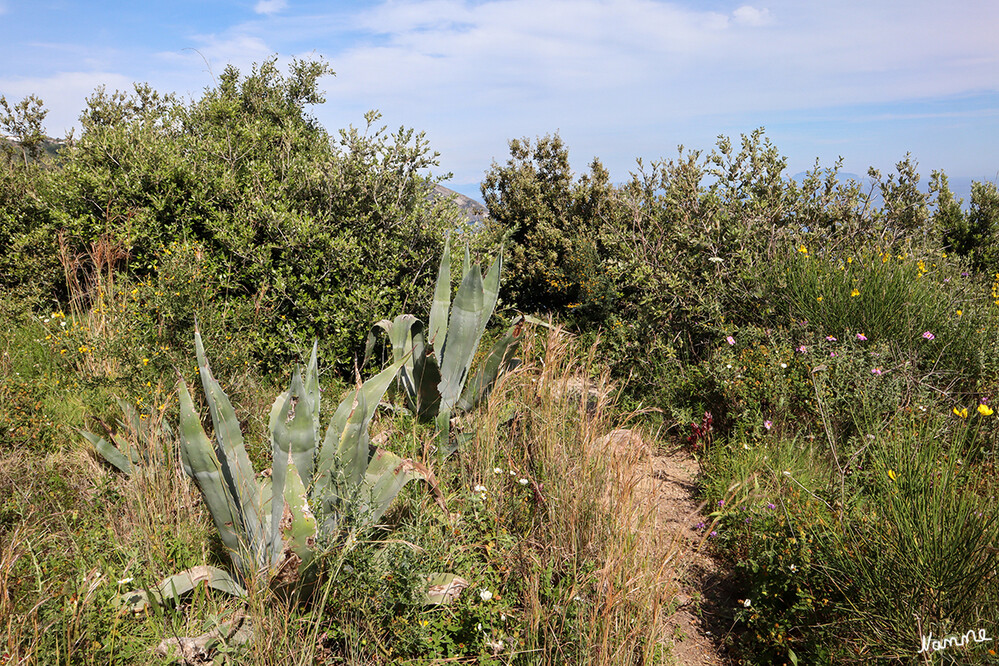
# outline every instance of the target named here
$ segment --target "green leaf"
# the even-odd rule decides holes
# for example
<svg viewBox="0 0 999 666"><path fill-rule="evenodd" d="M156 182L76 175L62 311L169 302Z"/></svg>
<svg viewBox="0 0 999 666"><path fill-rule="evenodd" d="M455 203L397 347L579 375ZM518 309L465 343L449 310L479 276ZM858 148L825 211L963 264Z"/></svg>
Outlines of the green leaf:
<svg viewBox="0 0 999 666"><path fill-rule="evenodd" d="M207 586L225 593L240 597L246 597L246 592L225 570L205 565L199 565L164 579L157 587L149 590L136 590L121 595L118 600L118 605L126 606L134 613L139 613L145 610L153 603L161 605L168 602L176 605L179 601L180 597L190 592L203 583Z"/></svg>
<svg viewBox="0 0 999 666"><path fill-rule="evenodd" d="M450 293L451 274L450 265L450 234L448 234L438 272L429 318L429 345L437 349L443 349L447 332L447 325L451 298Z"/></svg>
<svg viewBox="0 0 999 666"><path fill-rule="evenodd" d="M359 395L363 398L364 409L361 415L366 428L385 392L402 366L409 358L408 354L363 383L360 389L348 395L338 406L327 429L319 454L315 485L320 486L315 490L322 491L336 462L335 458L342 445L343 435L348 422L355 410L355 397Z"/></svg>
<svg viewBox="0 0 999 666"><path fill-rule="evenodd" d="M404 459L395 454L383 449L376 449L368 462L364 483L365 483L361 506L362 515L375 524L379 520L404 486L413 479L426 479L428 474L422 466L412 460Z"/></svg>
<svg viewBox="0 0 999 666"><path fill-rule="evenodd" d="M180 453L184 470L196 483L212 516L221 538L237 568L245 573L249 573L245 566L244 555L246 545L241 538L243 527L237 503L224 479L222 466L210 441L205 433L198 415L194 410L193 401L185 382L181 378L180 399Z"/></svg>
<svg viewBox="0 0 999 666"><path fill-rule="evenodd" d="M438 386L441 397L441 409L449 410L453 408L459 398L475 353L481 333L476 335L483 312L484 303L481 272L476 264L464 277L455 299L450 316L446 345L441 352L443 356L440 366L442 378Z"/></svg>
<svg viewBox="0 0 999 666"><path fill-rule="evenodd" d="M513 358L520 341L520 332L522 321L519 317L502 338L496 342L467 385L457 405L457 409L466 411L474 408L489 395L500 373L509 371L517 367L520 363L519 359Z"/></svg>
<svg viewBox="0 0 999 666"><path fill-rule="evenodd" d="M239 422L229 399L211 373L200 334L196 328L195 340L199 371L214 428L222 474L232 497L237 500L241 520L249 545L263 544L266 540L263 530L263 521L259 504L259 488L256 482L254 471L245 448ZM264 565L258 556L257 566Z"/></svg>
<svg viewBox="0 0 999 666"><path fill-rule="evenodd" d="M133 472L133 465L130 459L117 448L112 445L103 438L84 430L77 429L79 433L87 439L94 446L96 450L104 459L122 472L129 475Z"/></svg>
<svg viewBox="0 0 999 666"><path fill-rule="evenodd" d="M294 568L295 582L301 582L305 572L311 565L315 557L318 532L317 522L310 508L307 498L307 490L294 465L288 465L288 472L284 490L283 513L280 523L283 547L280 551L274 554L275 559L271 564L277 564L287 582L290 572L289 567ZM290 553L298 558L297 563L291 560Z"/></svg>

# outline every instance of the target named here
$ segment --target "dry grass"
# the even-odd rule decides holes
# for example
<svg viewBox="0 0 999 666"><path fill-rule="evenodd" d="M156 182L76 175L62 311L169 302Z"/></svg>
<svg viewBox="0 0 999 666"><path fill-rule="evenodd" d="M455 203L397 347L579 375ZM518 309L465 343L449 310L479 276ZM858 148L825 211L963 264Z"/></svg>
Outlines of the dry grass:
<svg viewBox="0 0 999 666"><path fill-rule="evenodd" d="M587 664L652 663L667 643L667 622L677 576L672 561L676 548L671 539L663 539L656 526L655 507L641 485L649 449L606 436L623 420L614 410L615 398L606 374L598 371L591 351L588 358L579 358L570 335L558 328L527 332L524 344L526 363L501 381L480 418L475 452L465 456L468 485L489 480L484 474L498 461L506 461L506 467L527 471L543 514L532 530L520 566L528 582L525 598L528 633L539 663L566 663L566 631L576 631ZM541 574L554 569L576 577L554 604L543 598Z"/></svg>
<svg viewBox="0 0 999 666"><path fill-rule="evenodd" d="M572 337L559 329L526 331L522 356L528 361L499 382L487 406L470 416L465 427L476 438L440 470L449 482L468 486L488 482L501 495L493 502L499 522L530 519L528 528L519 530L511 561L503 561L520 580L516 605L524 639L512 658L529 663L660 664L669 644L669 608L676 590L675 544L661 535L646 485L649 449L606 435L622 423L611 387L592 357L580 358ZM320 589L318 603L302 607L275 598L264 584L248 584L249 599L235 600L199 592L184 607L134 618L109 608L118 593L158 583L164 577L197 564L218 564L220 554L210 552L213 530L197 491L181 471L176 442L162 427L169 409L154 404L137 419L112 426L122 440L139 451L146 461L129 477L99 461L81 439L55 454L17 453L0 458L0 491L16 494L20 505L33 508L22 523L0 534L0 631L5 632L6 663L137 662L163 637L200 635L242 610L254 627L253 637L240 656L242 664L381 663L369 644L379 639L377 627L358 617L357 634L368 638L369 648L345 646L332 655L323 633L351 618L335 614L338 590ZM527 480L529 493L513 479L505 491L492 482L493 468L500 465ZM421 498L401 512L421 524L420 513L441 511L431 499ZM381 425L387 436L420 438L426 433L403 433L391 422ZM258 387L248 387L254 406L260 399Z"/></svg>

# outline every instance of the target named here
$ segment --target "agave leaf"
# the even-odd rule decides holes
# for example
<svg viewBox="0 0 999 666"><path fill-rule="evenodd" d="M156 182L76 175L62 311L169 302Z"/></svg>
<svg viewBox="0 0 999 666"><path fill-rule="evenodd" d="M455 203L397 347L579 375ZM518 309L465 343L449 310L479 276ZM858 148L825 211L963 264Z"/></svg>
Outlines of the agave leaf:
<svg viewBox="0 0 999 666"><path fill-rule="evenodd" d="M180 401L180 449L182 464L186 473L195 481L210 511L221 538L237 568L246 573L243 556L245 547L240 538L243 527L237 503L231 493L229 484L225 482L221 464L209 439L205 433L198 415L194 410L193 401L185 382L181 378Z"/></svg>
<svg viewBox="0 0 999 666"><path fill-rule="evenodd" d="M340 448L347 423L354 411L355 396L363 396L364 407L363 422L368 423L387 389L404 363L410 358L408 353L374 377L367 380L357 391L350 394L339 404L327 429L322 446L320 449L314 483L316 491L321 492L325 491L329 476L336 462L335 458Z"/></svg>
<svg viewBox="0 0 999 666"><path fill-rule="evenodd" d="M342 474L343 482L350 488L358 488L363 479L367 461L369 439L367 427L371 417L368 413L366 400L363 390L358 390L354 395L354 403L350 416L341 436L337 453L338 468Z"/></svg>
<svg viewBox="0 0 999 666"><path fill-rule="evenodd" d="M438 430L437 439L437 454L440 460L444 460L457 450L456 444L452 443L450 435L450 422L451 414L449 410L442 410L435 419L435 424Z"/></svg>
<svg viewBox="0 0 999 666"><path fill-rule="evenodd" d="M318 417L314 412L311 396L302 382L300 373L295 371L290 389L289 411L281 425L282 436L280 440L284 456L290 455L301 479L312 480L317 434L315 426Z"/></svg>
<svg viewBox="0 0 999 666"><path fill-rule="evenodd" d="M138 465L143 462L148 462L148 456L141 455L137 448L133 446L125 439L116 433L112 433L111 437L115 445L119 451L126 452L131 461L133 466ZM140 437L142 434L140 431Z"/></svg>
<svg viewBox="0 0 999 666"><path fill-rule="evenodd" d="M479 330L478 337L480 339L495 309L496 304L498 300L499 288L503 262L503 250L502 246L493 263L484 276L483 283L484 298L483 317L479 323Z"/></svg>
<svg viewBox="0 0 999 666"><path fill-rule="evenodd" d="M258 498L259 494L254 471L245 448L239 422L229 399L211 373L200 334L196 328L195 335L196 351L201 379L214 428L223 478L228 485L231 496L236 499L243 527L250 544L261 544L265 542ZM257 561L258 566L264 563Z"/></svg>
<svg viewBox="0 0 999 666"><path fill-rule="evenodd" d="M130 475L133 471L133 465L129 458L117 448L102 438L90 432L78 428L78 432L89 441L95 448L98 453L109 463L124 473Z"/></svg>
<svg viewBox="0 0 999 666"><path fill-rule="evenodd" d="M361 500L361 511L373 524L379 520L404 486L413 479L426 479L429 473L420 465L411 460L404 459L393 453L383 449L375 449L368 463L365 475L365 484Z"/></svg>
<svg viewBox="0 0 999 666"><path fill-rule="evenodd" d="M475 408L491 391L499 374L513 369L520 364L520 360L513 357L520 342L522 319L518 318L502 338L496 342L467 385L457 405L457 409L465 411Z"/></svg>
<svg viewBox="0 0 999 666"><path fill-rule="evenodd" d="M287 581L290 573L294 573L297 583L302 579L304 571L312 564L315 554L317 535L317 522L308 504L306 488L294 465L287 464L288 473L284 490L283 512L280 524L283 548L274 554L272 564L278 564Z"/></svg>
<svg viewBox="0 0 999 666"><path fill-rule="evenodd" d="M429 317L429 344L436 349L443 349L447 332L447 325L451 298L450 293L451 274L450 263L450 235L448 233L439 269Z"/></svg>
<svg viewBox="0 0 999 666"><path fill-rule="evenodd" d="M313 421L313 433L320 433L320 406L321 396L318 373L318 340L314 340L314 344L312 350L306 372L305 381L305 391L310 400L309 407L312 413ZM308 475L303 475L303 479L307 479L311 478L311 473ZM315 442L313 442L313 450L315 447Z"/></svg>
<svg viewBox="0 0 999 666"><path fill-rule="evenodd" d="M148 430L147 425L143 422L134 406L130 402L117 398L116 401L120 408L125 419L123 425L134 432L139 433Z"/></svg>
<svg viewBox="0 0 999 666"><path fill-rule="evenodd" d="M441 395L441 409L449 410L453 408L459 398L482 333L476 334L479 328L479 323L483 316L484 301L481 271L476 264L464 277L455 299L450 316L446 345L442 351L443 357L440 366L442 379L439 384L439 391Z"/></svg>
<svg viewBox="0 0 999 666"><path fill-rule="evenodd" d="M149 590L137 590L126 593L119 597L118 603L135 613L139 613L145 610L153 603L162 605L167 602L178 603L181 596L190 592L202 583L216 590L239 597L244 597L246 592L228 573L221 569L205 565L199 565L164 579L158 586Z"/></svg>
<svg viewBox="0 0 999 666"><path fill-rule="evenodd" d="M272 501L275 496L279 498L283 497L289 462L289 447L287 441L285 424L291 407L291 391L285 391L278 396L272 406L269 419L269 429L271 434L272 454L272 462L269 493L261 485L261 507L267 517L266 521L267 547L271 554L281 552L281 540L280 523L283 511L283 501Z"/></svg>

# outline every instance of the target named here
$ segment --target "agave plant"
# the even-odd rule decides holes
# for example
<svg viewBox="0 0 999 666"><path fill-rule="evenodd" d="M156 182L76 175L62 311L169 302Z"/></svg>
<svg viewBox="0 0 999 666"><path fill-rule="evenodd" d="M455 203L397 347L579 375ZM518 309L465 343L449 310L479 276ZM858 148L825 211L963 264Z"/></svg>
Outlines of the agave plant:
<svg viewBox="0 0 999 666"><path fill-rule="evenodd" d="M273 456L271 474L257 477L249 460L235 411L210 370L199 331L194 333L200 377L214 430L214 438L208 438L185 381L180 382L180 451L184 470L197 484L232 562L244 582L261 573L276 588L297 589L313 580L312 564L319 550L339 535L351 538L357 531L377 522L403 487L413 479L427 479L427 472L420 465L370 445L368 427L378 402L406 359L401 359L351 392L338 406L322 439L319 425L320 395L315 344L304 376L296 369L289 389L276 398L270 413L269 425ZM164 581L151 595L160 599L183 592L201 581L223 590L240 594L243 589L223 571L210 567L201 567L197 576L179 574ZM141 610L149 601L149 593L138 591L125 596L133 610Z"/></svg>
<svg viewBox="0 0 999 666"><path fill-rule="evenodd" d="M391 321L382 319L372 327L367 340L365 360L371 355L379 329L386 333L391 344L395 364L402 363L399 378L409 408L422 420L434 420L440 434L440 450L445 455L453 450L449 441L451 414L472 409L487 397L500 373L515 367L521 362L512 356L519 342L521 317L517 319L507 332L490 350L469 382L469 373L483 334L497 302L502 262L502 249L483 278L479 265L471 265L468 249L465 250L461 283L452 304L451 294L450 240L448 238L440 264L427 329L414 315L402 314Z"/></svg>
<svg viewBox="0 0 999 666"><path fill-rule="evenodd" d="M173 444L175 437L174 429L164 420L160 421L157 427L153 414L140 415L134 406L123 400L117 399L124 420L118 419L119 429L130 431L142 443L140 447L133 446L127 439L111 430L106 424L102 424L109 433L110 441L91 432L80 429L77 430L94 446L94 450L108 462L125 474L132 474L137 466L148 464L154 457L154 450L157 441Z"/></svg>

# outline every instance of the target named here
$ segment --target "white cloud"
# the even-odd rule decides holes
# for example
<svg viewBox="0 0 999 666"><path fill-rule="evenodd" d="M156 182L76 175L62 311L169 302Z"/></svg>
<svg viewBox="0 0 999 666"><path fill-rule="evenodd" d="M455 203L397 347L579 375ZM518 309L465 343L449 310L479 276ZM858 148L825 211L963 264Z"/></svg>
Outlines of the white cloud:
<svg viewBox="0 0 999 666"><path fill-rule="evenodd" d="M733 11L733 17L737 23L752 26L762 26L770 24L773 20L769 9L758 9L748 5L744 5Z"/></svg>
<svg viewBox="0 0 999 666"><path fill-rule="evenodd" d="M978 90L999 90L999 48L986 27L999 24L999 5L980 5L974 14L918 0L904 4L850 0L823 4L786 0L769 0L766 6L733 3L734 9L702 10L699 4L640 0L399 0L381 3L358 14L325 41L338 41L348 34L352 41L329 55L338 75L329 98L337 103L336 118L320 116L330 124L343 122L344 109L381 108L390 124L400 121L429 131L432 141L447 153L487 153L502 158L507 138L560 130L570 144L606 157L608 151L598 146L611 144L630 156L663 154L661 144L671 151L676 142L669 129L714 124L707 141L738 115L744 132L780 113L832 106L882 103ZM475 179L468 173L455 173L457 178ZM461 172L465 164L446 167Z"/></svg>
<svg viewBox="0 0 999 666"><path fill-rule="evenodd" d="M286 0L259 0L254 7L254 13L269 15L274 14L286 9L287 5Z"/></svg>

